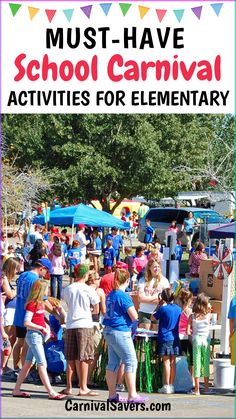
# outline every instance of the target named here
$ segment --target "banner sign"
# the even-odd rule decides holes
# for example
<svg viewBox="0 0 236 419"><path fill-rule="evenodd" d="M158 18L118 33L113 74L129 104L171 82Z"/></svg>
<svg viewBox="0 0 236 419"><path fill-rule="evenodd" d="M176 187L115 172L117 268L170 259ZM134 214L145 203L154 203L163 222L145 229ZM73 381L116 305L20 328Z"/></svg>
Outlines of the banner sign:
<svg viewBox="0 0 236 419"><path fill-rule="evenodd" d="M1 2L1 35L2 51L1 64L2 88L1 107L3 113L234 113L234 74L235 70L234 25L234 1L178 1L132 1L128 2L116 1L107 2L95 1L37 1Z"/></svg>

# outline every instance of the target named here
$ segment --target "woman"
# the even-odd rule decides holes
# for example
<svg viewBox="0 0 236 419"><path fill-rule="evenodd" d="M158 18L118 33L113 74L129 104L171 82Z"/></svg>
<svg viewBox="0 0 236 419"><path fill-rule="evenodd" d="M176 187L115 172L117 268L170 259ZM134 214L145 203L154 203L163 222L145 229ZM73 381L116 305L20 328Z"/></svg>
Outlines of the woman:
<svg viewBox="0 0 236 419"><path fill-rule="evenodd" d="M25 362L18 376L15 387L12 393L13 397L26 398L32 397L29 393L23 392L20 389L32 366L36 360L38 367L39 376L48 393L48 398L54 400L60 400L65 398L67 396L55 392L51 386L47 372L47 364L44 351L44 345L45 337L48 333L44 317L44 297L48 292L48 286L46 282L38 279L32 286L30 292L26 305L26 313L24 321L24 324L27 328L26 341L28 345L28 349Z"/></svg>
<svg viewBox="0 0 236 419"><path fill-rule="evenodd" d="M161 270L159 263L154 259L150 259L147 264L144 277L139 280L138 287L138 299L140 303L139 310L139 322L142 323L147 321L151 319L151 314L155 311L156 307L159 302L159 295L163 289L169 288L170 286L168 279L163 276Z"/></svg>
<svg viewBox="0 0 236 419"><path fill-rule="evenodd" d="M2 297L5 307L3 315L3 323L4 329L7 335L11 345L12 350L16 340L16 335L15 326L13 326L14 317L15 313L16 301L16 291L11 283L14 279L17 273L20 269L20 264L18 260L14 258L10 258L3 264L2 275L2 282L1 287ZM3 355L2 362L2 368L4 374L8 373L12 373L12 370L7 367L7 363L10 356L11 350L8 355ZM14 369L16 369L18 365L15 365L15 359L13 359L14 363Z"/></svg>
<svg viewBox="0 0 236 419"><path fill-rule="evenodd" d="M35 242L33 249L29 252L28 257L27 259L31 266L34 266L34 263L38 260L44 257L46 257L46 251L43 240L41 239L37 239Z"/></svg>
<svg viewBox="0 0 236 419"><path fill-rule="evenodd" d="M194 252L191 253L188 264L189 264L190 268L190 272L186 274L187 278L188 276L195 277L199 277L199 273L200 265L201 260L205 260L207 259L207 255L205 252L205 247L203 243L202 242L198 242L197 246Z"/></svg>
<svg viewBox="0 0 236 419"><path fill-rule="evenodd" d="M186 247L189 252L190 252L191 248L191 244L193 236L194 231L194 227L197 227L198 225L198 224L194 217L192 212L189 212L187 218L185 218L182 227L182 231L184 231L186 235L187 241L187 245Z"/></svg>
<svg viewBox="0 0 236 419"><path fill-rule="evenodd" d="M128 390L128 402L133 403L145 403L148 399L137 394L136 389L136 379L137 359L131 335L131 326L133 321L137 320L138 315L135 309L131 298L125 291L129 283L130 276L128 271L124 269L117 269L115 273L114 288L107 297L106 304L106 314L103 323L105 327L104 332L104 337L108 346L108 364L106 368L106 379L109 391L109 401L117 402L121 400L116 392L117 374L121 363L124 363L126 385Z"/></svg>

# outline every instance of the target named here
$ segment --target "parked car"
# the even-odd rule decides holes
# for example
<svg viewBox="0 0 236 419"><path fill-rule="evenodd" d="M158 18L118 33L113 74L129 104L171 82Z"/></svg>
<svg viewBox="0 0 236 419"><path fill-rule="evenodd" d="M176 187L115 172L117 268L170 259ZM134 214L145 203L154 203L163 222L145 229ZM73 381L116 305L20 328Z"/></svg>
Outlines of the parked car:
<svg viewBox="0 0 236 419"><path fill-rule="evenodd" d="M192 243L196 242L199 238L203 241L207 235L208 231L221 225L229 222L229 220L219 215L216 211L208 209L193 207L184 207L180 208L169 207L165 208L150 208L143 218L139 221L139 229L138 240L143 242L146 228L145 220L150 218L152 227L155 229L158 239L160 239L161 243L165 243L165 234L172 221L176 220L180 232L182 227L185 218L187 218L189 212L192 212L195 219L200 226L194 228L194 233ZM181 243L186 246L186 238L185 233L181 238Z"/></svg>

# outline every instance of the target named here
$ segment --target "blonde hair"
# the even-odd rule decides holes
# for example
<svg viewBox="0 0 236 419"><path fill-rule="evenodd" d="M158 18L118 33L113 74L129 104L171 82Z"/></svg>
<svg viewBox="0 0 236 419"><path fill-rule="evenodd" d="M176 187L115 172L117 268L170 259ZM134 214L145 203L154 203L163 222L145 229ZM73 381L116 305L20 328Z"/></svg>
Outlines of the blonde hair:
<svg viewBox="0 0 236 419"><path fill-rule="evenodd" d="M194 303L193 308L192 310L194 314L199 315L206 315L208 314L208 310L209 298L203 293L202 293L198 295Z"/></svg>
<svg viewBox="0 0 236 419"><path fill-rule="evenodd" d="M178 297L178 304L182 307L180 308L185 309L188 305L189 301L193 299L193 295L191 291L185 289L181 289L179 292Z"/></svg>
<svg viewBox="0 0 236 419"><path fill-rule="evenodd" d="M124 269L116 269L114 279L114 290L118 290L120 286L121 285L122 285L130 278L130 274L129 274L128 270Z"/></svg>
<svg viewBox="0 0 236 419"><path fill-rule="evenodd" d="M36 304L37 305L41 303L43 303L43 299L45 295L45 292L48 287L48 283L46 281L40 280L38 280L34 282L30 290L30 292L27 300L26 305L30 302L35 302Z"/></svg>
<svg viewBox="0 0 236 419"><path fill-rule="evenodd" d="M154 263L156 263L160 266L159 264L155 259L151 258L148 262L146 266L145 275L145 282L148 286L149 288L152 278L153 280L153 276L151 272L151 268ZM161 267L159 271L159 272L156 278L154 283L153 288L156 288L161 280L162 274Z"/></svg>

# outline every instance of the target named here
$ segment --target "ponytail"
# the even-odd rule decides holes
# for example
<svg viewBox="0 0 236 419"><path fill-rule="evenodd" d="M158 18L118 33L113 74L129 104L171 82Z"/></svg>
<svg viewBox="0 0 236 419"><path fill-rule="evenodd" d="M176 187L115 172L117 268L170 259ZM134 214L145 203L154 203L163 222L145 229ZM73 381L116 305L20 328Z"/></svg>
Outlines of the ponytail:
<svg viewBox="0 0 236 419"><path fill-rule="evenodd" d="M115 273L114 282L114 290L118 290L120 286L121 285L122 285L130 278L130 274L129 274L128 270L124 269L116 269Z"/></svg>

